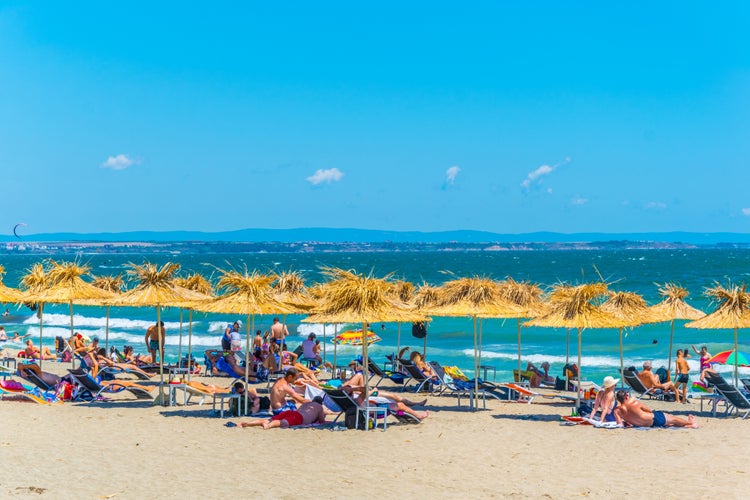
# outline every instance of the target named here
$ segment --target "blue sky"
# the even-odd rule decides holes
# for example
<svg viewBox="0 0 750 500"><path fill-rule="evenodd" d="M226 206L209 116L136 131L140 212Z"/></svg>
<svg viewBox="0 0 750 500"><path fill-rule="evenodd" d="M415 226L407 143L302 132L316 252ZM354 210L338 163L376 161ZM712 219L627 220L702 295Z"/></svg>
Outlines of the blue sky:
<svg viewBox="0 0 750 500"><path fill-rule="evenodd" d="M248 228L341 227L429 231L472 229L500 232L749 231L750 227L749 161L750 155L750 57L746 35L750 9L746 2L520 2L258 2L116 2L36 3L7 1L0 4L0 167L3 188L0 233L9 234L15 222L27 222L26 232L165 230L226 230Z"/></svg>

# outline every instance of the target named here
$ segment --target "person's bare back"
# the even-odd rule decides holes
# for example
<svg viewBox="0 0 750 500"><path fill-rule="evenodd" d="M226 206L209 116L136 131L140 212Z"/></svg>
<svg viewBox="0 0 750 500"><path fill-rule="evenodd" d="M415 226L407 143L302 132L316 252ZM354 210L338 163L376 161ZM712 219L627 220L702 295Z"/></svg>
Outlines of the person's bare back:
<svg viewBox="0 0 750 500"><path fill-rule="evenodd" d="M314 402L308 402L310 403L305 403L299 406L297 410L303 417L303 425L307 425L316 423L321 424L325 422L325 412L323 407L320 403Z"/></svg>

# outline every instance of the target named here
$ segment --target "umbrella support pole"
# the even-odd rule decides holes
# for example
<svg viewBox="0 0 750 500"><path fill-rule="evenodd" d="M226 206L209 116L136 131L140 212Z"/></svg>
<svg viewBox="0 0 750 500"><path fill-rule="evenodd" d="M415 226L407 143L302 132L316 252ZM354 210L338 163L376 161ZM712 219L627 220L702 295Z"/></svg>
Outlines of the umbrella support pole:
<svg viewBox="0 0 750 500"><path fill-rule="evenodd" d="M521 325L520 318L517 318L517 329L518 351L518 360L517 367L519 376L519 380L520 382L521 367Z"/></svg>
<svg viewBox="0 0 750 500"><path fill-rule="evenodd" d="M183 308L180 308L180 325L179 332L178 355L178 369L180 366L180 364L182 360L182 350L183 328Z"/></svg>
<svg viewBox="0 0 750 500"><path fill-rule="evenodd" d="M622 326L619 330L619 339L620 361L620 374L619 378L621 378L620 387L624 387L624 380L623 373L624 365L623 342L623 330Z"/></svg>
<svg viewBox="0 0 750 500"><path fill-rule="evenodd" d="M40 302L38 309L39 323L40 327L39 348L40 355L39 358L39 364L40 370L42 369L43 355L42 356L43 349L42 351L43 328L43 308L44 304Z"/></svg>
<svg viewBox="0 0 750 500"><path fill-rule="evenodd" d="M250 356L250 332L254 330L254 315L249 314L246 323L246 340L245 363L245 373L244 404L244 414L248 416L249 404L249 393L248 388L249 384ZM269 354L273 356L273 353Z"/></svg>
<svg viewBox="0 0 750 500"><path fill-rule="evenodd" d="M166 399L164 391L164 348L163 331L161 325L161 307L157 305L157 321L156 325L157 329L158 344L159 366L160 379L159 388L159 393L155 401L157 405L167 406L169 402Z"/></svg>
<svg viewBox="0 0 750 500"><path fill-rule="evenodd" d="M475 315L473 318L473 326L474 348L474 390L473 398L474 410L478 409L478 390L479 386L478 381L479 369L477 354L478 354L477 347L477 318Z"/></svg>
<svg viewBox="0 0 750 500"><path fill-rule="evenodd" d="M669 344L668 361L667 374L671 373L671 365L672 355L673 345L674 323L674 319L671 320L670 337Z"/></svg>
<svg viewBox="0 0 750 500"><path fill-rule="evenodd" d="M366 410L365 413L365 430L369 430L369 366L368 351L367 332L369 327L367 323L363 322L362 325L362 341L363 363L363 373L362 371L364 382L364 402Z"/></svg>
<svg viewBox="0 0 750 500"><path fill-rule="evenodd" d="M105 349L107 353L108 355L109 353L109 348L108 344L109 334L109 322L110 310L110 306L106 306L106 310L105 329Z"/></svg>
<svg viewBox="0 0 750 500"><path fill-rule="evenodd" d="M323 367L325 367L326 359L326 325L324 321L323 326Z"/></svg>
<svg viewBox="0 0 750 500"><path fill-rule="evenodd" d="M192 316L193 312L192 309L189 309L189 315L188 337L187 358L188 362L187 380L190 381L193 368L192 363Z"/></svg>
<svg viewBox="0 0 750 500"><path fill-rule="evenodd" d="M581 375L582 371L581 362L582 335L582 329L578 327L578 380L577 395L576 408L580 408L581 400L582 377Z"/></svg>

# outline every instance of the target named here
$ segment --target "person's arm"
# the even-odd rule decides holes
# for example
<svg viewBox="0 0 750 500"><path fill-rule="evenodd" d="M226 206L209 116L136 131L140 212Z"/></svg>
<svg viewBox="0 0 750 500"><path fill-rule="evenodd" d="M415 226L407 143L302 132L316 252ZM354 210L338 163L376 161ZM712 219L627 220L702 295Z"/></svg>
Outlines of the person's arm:
<svg viewBox="0 0 750 500"><path fill-rule="evenodd" d="M614 410L614 414L616 422L619 425L623 425L626 423L625 422L621 414L621 407L619 407Z"/></svg>
<svg viewBox="0 0 750 500"><path fill-rule="evenodd" d="M693 345L691 345L691 347L696 354L700 354L700 351Z"/></svg>
<svg viewBox="0 0 750 500"><path fill-rule="evenodd" d="M303 396L298 393L290 386L285 388L285 394L289 396L297 402L301 404L303 404L309 402L309 400L305 399Z"/></svg>

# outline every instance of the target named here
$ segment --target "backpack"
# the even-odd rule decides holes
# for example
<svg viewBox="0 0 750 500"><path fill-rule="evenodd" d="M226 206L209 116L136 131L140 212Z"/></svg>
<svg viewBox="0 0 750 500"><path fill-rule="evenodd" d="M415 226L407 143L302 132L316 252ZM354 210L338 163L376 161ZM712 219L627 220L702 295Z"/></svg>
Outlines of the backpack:
<svg viewBox="0 0 750 500"><path fill-rule="evenodd" d="M344 422L347 429L354 429L365 430L365 423L366 419L364 415L360 413L359 417L359 421L357 423L357 413L359 410L352 408L346 409Z"/></svg>
<svg viewBox="0 0 750 500"><path fill-rule="evenodd" d="M420 339L425 338L427 334L427 330L425 322L416 322L412 324L412 333L413 337Z"/></svg>

